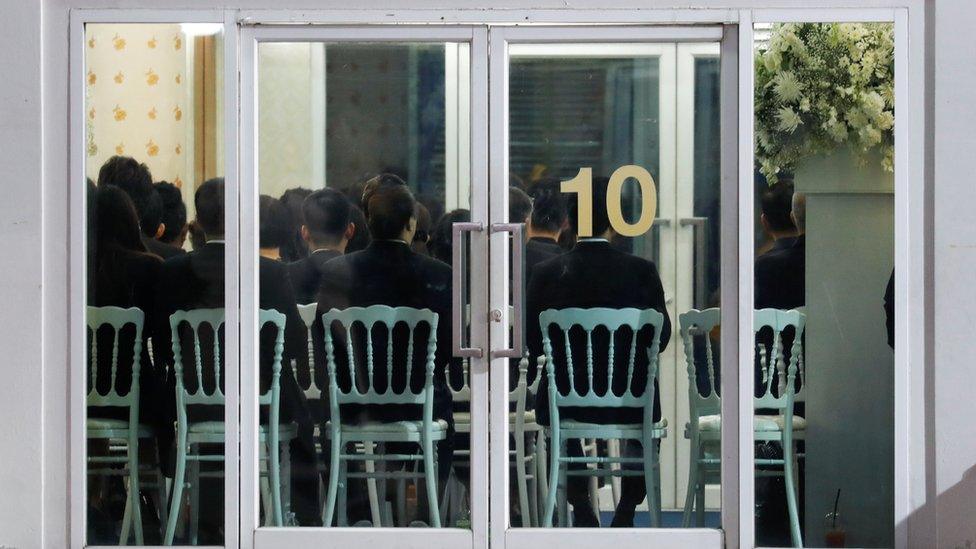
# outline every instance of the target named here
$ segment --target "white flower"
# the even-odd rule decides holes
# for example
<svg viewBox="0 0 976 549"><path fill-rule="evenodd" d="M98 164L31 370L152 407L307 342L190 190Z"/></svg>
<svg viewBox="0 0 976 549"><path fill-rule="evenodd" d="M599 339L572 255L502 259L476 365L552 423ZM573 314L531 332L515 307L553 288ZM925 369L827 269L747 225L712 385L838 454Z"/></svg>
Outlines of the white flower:
<svg viewBox="0 0 976 549"><path fill-rule="evenodd" d="M792 103L798 100L802 93L803 86L798 80L795 74L791 71L784 71L775 76L773 82L773 90L777 97L784 103Z"/></svg>
<svg viewBox="0 0 976 549"><path fill-rule="evenodd" d="M776 117L778 121L777 130L789 133L793 133L802 123L800 116L789 107L782 107L776 112Z"/></svg>

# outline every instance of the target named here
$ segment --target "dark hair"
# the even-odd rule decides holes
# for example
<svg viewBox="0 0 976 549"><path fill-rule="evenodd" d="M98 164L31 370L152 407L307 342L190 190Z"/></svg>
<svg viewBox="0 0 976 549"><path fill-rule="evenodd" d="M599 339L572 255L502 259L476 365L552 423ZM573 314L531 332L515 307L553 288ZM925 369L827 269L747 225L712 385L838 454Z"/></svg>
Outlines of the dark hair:
<svg viewBox="0 0 976 549"><path fill-rule="evenodd" d="M402 186L406 187L406 182L399 176L392 173L382 173L367 180L363 187L362 195L360 205L367 219L370 217L369 208L369 202L374 193L383 188L391 186Z"/></svg>
<svg viewBox="0 0 976 549"><path fill-rule="evenodd" d="M610 179L604 176L593 177L592 184L592 236L596 237L604 233L610 226L606 197L609 180ZM568 211L572 232L580 237L586 238L579 234L578 193L573 193L568 201Z"/></svg>
<svg viewBox="0 0 976 549"><path fill-rule="evenodd" d="M96 247L100 257L103 252L118 251L146 252L146 248L142 241L139 228L139 222L133 202L126 192L116 186L106 185L98 189L95 196L96 206L96 228L95 235Z"/></svg>
<svg viewBox="0 0 976 549"><path fill-rule="evenodd" d="M187 227L188 237L190 241L192 250L198 250L206 244L206 235L198 221L194 220L188 223Z"/></svg>
<svg viewBox="0 0 976 549"><path fill-rule="evenodd" d="M259 248L279 248L287 242L290 236L289 227L289 214L287 208L277 199L267 195L259 195Z"/></svg>
<svg viewBox="0 0 976 549"><path fill-rule="evenodd" d="M333 245L341 241L350 221L351 204L343 193L335 189L328 188L313 192L305 199L302 208L304 223L308 230L313 241Z"/></svg>
<svg viewBox="0 0 976 549"><path fill-rule="evenodd" d="M160 200L162 208L161 222L166 226L160 240L164 242L171 243L177 242L187 223L187 213L180 189L171 183L163 181L155 184L155 188Z"/></svg>
<svg viewBox="0 0 976 549"><path fill-rule="evenodd" d="M532 185L529 190L529 195L533 201L531 220L533 226L537 228L552 232L559 231L565 223L567 215L566 198L561 189L561 182L555 178L543 178Z"/></svg>
<svg viewBox="0 0 976 549"><path fill-rule="evenodd" d="M371 239L370 233L368 229L365 216L360 208L353 204L350 210L350 222L354 224L355 228L353 236L347 244L345 252L347 254L364 249L369 246Z"/></svg>
<svg viewBox="0 0 976 549"><path fill-rule="evenodd" d="M515 186L509 186L509 202L508 223L524 223L531 213L533 207L531 198L521 189Z"/></svg>
<svg viewBox="0 0 976 549"><path fill-rule="evenodd" d="M303 206L305 199L314 192L310 189L298 187L284 191L280 198L281 203L286 207L289 213L289 239L281 246L280 253L282 260L288 262L296 261L308 256L308 247L301 235L301 227L304 222Z"/></svg>
<svg viewBox="0 0 976 549"><path fill-rule="evenodd" d="M466 209L456 209L447 213L438 220L433 229L431 235L428 245L428 249L431 256L444 262L450 264L452 260L452 227L453 223L470 221L471 218L470 211Z"/></svg>
<svg viewBox="0 0 976 549"><path fill-rule="evenodd" d="M197 189L194 200L196 212L196 219L208 238L220 237L224 236L224 178L218 177L207 180Z"/></svg>
<svg viewBox="0 0 976 549"><path fill-rule="evenodd" d="M141 232L147 236L154 237L161 221L162 209L160 199L154 188L150 171L147 166L130 157L124 156L112 156L100 168L98 178L98 187L109 185L118 187L127 193L132 201L141 226Z"/></svg>
<svg viewBox="0 0 976 549"><path fill-rule="evenodd" d="M417 200L415 208L416 230L414 237L414 242L420 242L425 243L429 240L432 222L430 213L426 206L418 201Z"/></svg>
<svg viewBox="0 0 976 549"><path fill-rule="evenodd" d="M368 198L368 207L366 215L371 234L373 239L397 239L414 216L416 203L410 190L404 185L384 185L376 188Z"/></svg>
<svg viewBox="0 0 976 549"><path fill-rule="evenodd" d="M763 189L760 195L761 210L771 228L777 231L791 231L796 229L790 215L792 208L792 198L794 191L794 185L792 181L782 180Z"/></svg>

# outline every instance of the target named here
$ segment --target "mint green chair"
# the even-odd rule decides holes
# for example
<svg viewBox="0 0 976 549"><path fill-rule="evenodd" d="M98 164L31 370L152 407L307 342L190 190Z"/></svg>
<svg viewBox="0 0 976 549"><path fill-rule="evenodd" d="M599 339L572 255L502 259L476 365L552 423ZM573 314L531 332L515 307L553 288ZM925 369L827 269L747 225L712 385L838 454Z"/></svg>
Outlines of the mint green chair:
<svg viewBox="0 0 976 549"><path fill-rule="evenodd" d="M223 454L199 454L199 444L223 445L225 440L225 421L188 421L188 406L203 406L224 407L225 396L221 387L221 349L219 333L224 323L224 308L175 311L170 317L176 383L177 415L177 457L170 510L164 540L164 545L172 545L182 504L184 487L188 485L190 489L190 544L197 544L197 530L199 479L204 476L222 477L222 473L200 473L200 462L223 462ZM283 526L282 488L281 483L287 472L280 463L280 450L298 435L293 425L281 425L279 419L281 362L284 344L285 315L275 310L260 310L258 330L271 323L277 328L273 356L271 385L258 399L259 406L267 406L269 410L269 424L260 426L259 438L267 455L261 457L269 462L267 474L271 486L270 493L263 496L271 499L270 516L266 516L266 523L276 526ZM180 326L188 326L191 331L197 386L192 392L185 385L182 347L180 333ZM204 364L200 341L201 327L209 325L213 335L211 364ZM213 389L208 393L203 384L205 370L213 375ZM189 484L186 479L188 463L192 469Z"/></svg>
<svg viewBox="0 0 976 549"><path fill-rule="evenodd" d="M560 517L562 524L566 525L567 515L565 489L568 476L643 476L645 480L651 526L660 525L659 465L656 441L666 436L666 425L654 422L653 413L660 344L660 334L664 321L663 314L653 309L568 308L559 310L551 309L541 312L540 318L549 387L550 433L549 464L549 491L542 519L543 527L551 527L556 504L557 488L561 493ZM569 439L619 439L640 441L644 457L606 457L594 456L566 457L566 446ZM559 417L562 407L605 408L639 408L643 410L642 422L634 424L592 424ZM594 365L593 331L600 327L605 328L610 336L606 352L608 389L605 394L597 394L593 389ZM621 395L613 393L615 341L613 336L622 328L628 328L633 335L629 349L623 350L628 358L627 387ZM587 392L580 395L575 385L570 332L574 327L586 332ZM641 392L634 389L633 382L637 351L648 353L647 383ZM555 364L549 331L553 324L564 334L566 364ZM646 349L637 349L637 332L648 326L653 326L653 339ZM569 391L565 394L559 392L556 383L556 368L568 373ZM614 464L643 464L643 471L615 468ZM569 471L569 463L582 463L596 467Z"/></svg>
<svg viewBox="0 0 976 549"><path fill-rule="evenodd" d="M89 350L90 356L89 388L86 398L87 407L114 407L128 409L128 419L88 418L86 422L86 436L88 440L125 441L125 456L88 456L88 463L99 467L88 471L88 475L121 475L127 477L128 491L119 544L124 546L129 541L130 529L134 530L135 544L144 545L140 499L140 482L139 439L153 439L153 433L150 427L140 423L139 410L141 357L143 340L144 312L138 308L122 308L113 306L99 307L88 306L86 316L87 329L91 335ZM133 326L131 384L127 392L121 393L116 383L118 371L119 346L123 329L128 325ZM98 391L98 356L107 350L98 348L98 331L104 326L110 326L113 331L111 354L109 390L103 394ZM126 464L126 468L120 469L111 465ZM165 506L164 487L160 501Z"/></svg>
<svg viewBox="0 0 976 549"><path fill-rule="evenodd" d="M433 419L433 381L438 315L427 309L375 305L368 307L355 307L342 310L333 309L322 315L329 380L329 402L331 419L326 425L326 433L331 442L331 468L326 503L323 509L323 524L329 527L336 512L339 526L347 526L346 505L347 482L349 478L392 479L425 478L431 526L438 528L441 524L437 493L437 461L433 443L447 438L448 422ZM422 405L422 419L390 422L372 421L356 424L342 421L340 407L345 404L372 405ZM394 359L403 357L404 361L397 360L397 367L406 367L408 382L402 392L396 392L390 382L384 390L377 389L374 376L377 366L374 362L373 337L379 329L387 331L386 380L393 380ZM424 384L420 392L412 392L410 380L413 364L415 331L419 324L427 324L429 328L426 351ZM423 462L423 471L380 471L353 473L347 471L347 461L380 462L404 461ZM333 332L339 325L346 346L347 364L351 385L346 391L338 386L336 378L337 368ZM419 453L391 454L381 451L375 454L356 452L355 447L373 448L374 443L412 442L420 445ZM397 324L409 329L407 350L394 350L392 333ZM352 337L352 330L356 324L367 331L367 337L360 338ZM356 371L356 356L365 356L365 371ZM351 443L353 448L352 452L345 450Z"/></svg>
<svg viewBox="0 0 976 549"><path fill-rule="evenodd" d="M784 458L756 458L755 465L766 467L782 467L781 471L763 469L756 472L756 476L784 476L792 542L795 547L802 547L797 501L796 450L797 435L805 430L806 421L793 413L796 391L795 383L803 355L802 343L806 315L795 310L762 309L754 311L754 332L756 336L756 357L760 373L760 396L754 398L754 409L774 410L774 414L754 415L754 441L779 441L783 446ZM690 419L684 435L691 441L689 479L683 521L684 526L690 526L692 510L696 511L698 526L704 525L704 485L720 482L721 398L717 391L711 339L709 335L720 323L720 308L703 310L692 310L679 315L680 332L684 346L685 359L688 366ZM782 335L791 326L795 333L788 365L784 358ZM696 361L695 339L700 337L703 347L704 365ZM704 395L699 391L697 371L702 368L708 387ZM771 346L767 347L759 336L761 332L772 334Z"/></svg>

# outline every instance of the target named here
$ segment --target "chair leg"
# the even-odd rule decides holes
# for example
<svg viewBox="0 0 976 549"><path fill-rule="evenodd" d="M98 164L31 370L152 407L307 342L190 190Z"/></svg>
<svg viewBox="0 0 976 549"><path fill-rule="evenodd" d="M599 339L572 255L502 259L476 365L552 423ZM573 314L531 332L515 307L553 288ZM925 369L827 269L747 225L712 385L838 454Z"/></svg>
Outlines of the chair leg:
<svg viewBox="0 0 976 549"><path fill-rule="evenodd" d="M429 519L433 528L441 528L441 522L437 494L437 471L436 467L437 459L434 451L433 442L429 436L425 436L423 442L424 474L425 478L428 504Z"/></svg>
<svg viewBox="0 0 976 549"><path fill-rule="evenodd" d="M549 450L549 481L548 491L542 526L546 528L551 528L553 524L553 516L556 500L556 494L559 482L559 465L560 451L558 437L558 429L553 429L550 435Z"/></svg>
<svg viewBox="0 0 976 549"><path fill-rule="evenodd" d="M269 470L268 474L271 487L273 518L273 525L279 527L283 526L282 506L281 467L281 449L276 437L269 436L267 445L269 457ZM269 430L274 428L274 426L269 426Z"/></svg>
<svg viewBox="0 0 976 549"><path fill-rule="evenodd" d="M621 485L621 477L611 476L610 480L613 504L614 508L618 506L620 501ZM609 439L607 441L608 457L617 458L621 457L621 443L620 439ZM614 463L609 466L611 470L617 471L621 469L620 463Z"/></svg>
<svg viewBox="0 0 976 549"><path fill-rule="evenodd" d="M528 500L526 471L525 456L525 437L524 433L515 432L515 460L517 485L519 500L519 507L521 516L522 526L526 527L530 525L530 514Z"/></svg>
<svg viewBox="0 0 976 549"><path fill-rule="evenodd" d="M338 510L337 525L341 527L348 526L348 511L347 513L349 480L347 475L348 465L348 461L344 460L340 460L339 465L339 490L337 506Z"/></svg>
<svg viewBox="0 0 976 549"><path fill-rule="evenodd" d="M802 547L802 536L799 523L796 487L794 483L795 477L793 469L794 465L793 457L794 451L792 446L792 442L788 442L783 445L784 449L784 479L792 542L794 547Z"/></svg>
<svg viewBox="0 0 976 549"><path fill-rule="evenodd" d="M599 525L600 519L599 484L599 478L595 475L588 478L588 486L590 502L591 506L596 514L597 520ZM598 457L598 439L585 439L580 442L586 447L590 441L588 453L590 457ZM591 468L589 465L586 465L587 470ZM594 468L599 468L599 465L594 465Z"/></svg>
<svg viewBox="0 0 976 549"><path fill-rule="evenodd" d="M538 490L537 486L539 479L536 469L537 452L536 447L536 442L537 438L535 433L530 433L526 441L525 454L527 458L531 456L532 462L529 471L531 474L531 480L527 480L526 489L529 506L529 516L527 521L523 518L523 524L532 527L538 526Z"/></svg>
<svg viewBox="0 0 976 549"><path fill-rule="evenodd" d="M699 481L696 492L696 505L695 509L696 523L697 527L704 527L705 505L705 489L706 485L704 471L699 479Z"/></svg>
<svg viewBox="0 0 976 549"><path fill-rule="evenodd" d="M662 519L662 502L661 465L659 447L655 443L654 461L654 477L656 492L657 509L656 507L657 522L660 527L663 524Z"/></svg>
<svg viewBox="0 0 976 549"><path fill-rule="evenodd" d="M283 526L293 526L297 524L294 520L291 509L292 491L291 477L292 479L291 466L290 441L287 441L281 444L282 453L281 458L281 474L282 498L281 498Z"/></svg>
<svg viewBox="0 0 976 549"><path fill-rule="evenodd" d="M557 493L559 501L558 512L559 525L565 527L571 527L571 518L569 513L568 494L568 464L560 469L560 474L557 482L559 489ZM567 442L564 438L560 443L560 454L564 456L568 455L567 450Z"/></svg>
<svg viewBox="0 0 976 549"><path fill-rule="evenodd" d="M190 521L190 545L197 545L199 532L199 506L200 484L200 466L201 464L199 460L194 460L190 465L191 472L190 475L191 480L189 489L190 501L189 515ZM199 456L199 446L194 445L192 453Z"/></svg>
<svg viewBox="0 0 976 549"><path fill-rule="evenodd" d="M699 457L700 447L696 440L692 440L690 452L689 476L681 526L686 528L691 526L691 515L693 510L696 492L700 474L699 465Z"/></svg>
<svg viewBox="0 0 976 549"><path fill-rule="evenodd" d="M157 498L158 502L157 507L160 517L161 536L165 534L165 527L168 521L168 505L166 485L166 479L157 462L155 474L157 479Z"/></svg>
<svg viewBox="0 0 976 549"><path fill-rule="evenodd" d="M130 488L131 484L131 477L127 482L127 493L121 528L119 539L119 546L127 545L131 533L132 515L132 493Z"/></svg>
<svg viewBox="0 0 976 549"><path fill-rule="evenodd" d="M371 512L371 516L374 527L381 527L382 523L377 488L377 480L374 478L368 478L366 482L367 483L368 499ZM376 473L376 461L364 461L364 468L367 474ZM374 443L370 441L363 441L364 453L368 455L374 455Z"/></svg>
<svg viewBox="0 0 976 549"><path fill-rule="evenodd" d="M177 458L173 483L170 509L164 539L164 545L172 545L176 527L179 516L185 482L187 456L186 435L185 431L177 435Z"/></svg>
<svg viewBox="0 0 976 549"><path fill-rule="evenodd" d="M544 516L547 500L547 495L549 491L548 473L547 469L548 463L547 442L543 431L539 431L536 436L537 440L536 447L536 460L537 496L537 503L538 509L536 526L541 526L545 520Z"/></svg>
<svg viewBox="0 0 976 549"><path fill-rule="evenodd" d="M650 525L655 528L660 527L659 517L660 505L659 493L656 481L655 469L656 457L656 445L648 433L642 441L643 447L643 455L644 475ZM627 441L631 444L637 441Z"/></svg>
<svg viewBox="0 0 976 549"><path fill-rule="evenodd" d="M327 492L325 505L323 507L323 526L331 528L336 505L338 483L340 443L340 437L337 433L333 433L331 448L329 476L329 482Z"/></svg>

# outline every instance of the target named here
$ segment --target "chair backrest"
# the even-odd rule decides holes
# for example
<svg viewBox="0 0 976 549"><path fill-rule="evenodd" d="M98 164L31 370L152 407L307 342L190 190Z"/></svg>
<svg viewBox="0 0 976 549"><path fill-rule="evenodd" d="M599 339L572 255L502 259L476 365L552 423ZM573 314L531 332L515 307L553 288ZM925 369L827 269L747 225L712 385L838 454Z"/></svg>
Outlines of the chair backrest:
<svg viewBox="0 0 976 549"><path fill-rule="evenodd" d="M223 405L225 397L221 388L221 353L219 332L224 323L225 313L223 308L179 310L171 314L169 319L170 325L176 383L177 409L180 415L184 414L186 405ZM196 377L196 386L192 391L188 389L184 375L183 355L183 333L180 328L185 325L189 327L193 347L189 351L193 359ZM201 328L207 325L212 331L212 353L211 360L205 362L201 347ZM205 388L204 377L205 372L213 374L213 391L208 393Z"/></svg>
<svg viewBox="0 0 976 549"><path fill-rule="evenodd" d="M788 386L792 386L802 361L802 338L806 315L796 310L761 309L754 312L754 332L756 336L756 358L760 372L760 396L754 398L754 407L785 410L795 397L794 392L784 390ZM697 423L698 417L721 413L721 400L716 381L712 342L709 334L720 325L720 308L710 308L703 310L690 310L678 316L689 380L689 400L691 421ZM792 327L794 334L788 368L785 362L782 341L783 332ZM695 338L702 339L702 351L696 351ZM699 383L703 379L706 386L703 391ZM766 341L768 334L772 336L767 347ZM772 391L774 380L777 391Z"/></svg>
<svg viewBox="0 0 976 549"><path fill-rule="evenodd" d="M797 310L784 310L767 308L754 311L754 332L756 336L756 357L761 374L761 385L760 396L756 397L755 404L757 408L771 408L786 409L790 405L795 397L795 381L802 359L802 342L805 325L805 315ZM787 365L784 357L783 340L784 332L791 328L794 332ZM772 341L768 342L761 334L767 327L772 333ZM777 390L772 390L775 381Z"/></svg>
<svg viewBox="0 0 976 549"><path fill-rule="evenodd" d="M558 406L584 407L644 407L646 421L652 422L654 394L654 380L657 375L660 335L664 316L654 309L569 308L560 310L548 309L539 314L548 375L550 410L554 422L558 419ZM599 327L604 327L609 333L606 355L607 361L607 392L599 395L594 389L594 357L593 332ZM587 390L581 394L576 387L570 331L575 327L581 328L586 334L586 362ZM629 349L622 349L627 355L626 387L622 394L614 394L615 334L622 328L629 328L631 335ZM648 361L647 384L639 394L633 385L637 351L647 353ZM565 349L565 364L555 364L549 328L554 325L563 333ZM638 332L649 326L653 326L653 336L649 345L644 349L637 349ZM556 381L556 369L564 370L568 373L569 387L566 395L558 391Z"/></svg>
<svg viewBox="0 0 976 549"><path fill-rule="evenodd" d="M691 421L696 425L700 416L720 414L721 402L719 388L716 383L714 358L711 335L714 329L720 325L720 308L710 308L703 310L693 309L679 315L679 332L682 340L689 381L689 404ZM704 366L702 378L706 385L703 391L699 384L698 370ZM696 353L695 341L701 341L700 352ZM704 365L698 364L700 359L704 359Z"/></svg>
<svg viewBox="0 0 976 549"><path fill-rule="evenodd" d="M354 307L341 310L334 309L322 314L326 357L328 367L330 406L333 420L338 421L338 405L350 403L361 404L413 404L424 405L424 420L432 418L434 365L437 342L438 315L430 310L380 305L366 307ZM424 369L424 382L419 392L414 392L412 385L415 339L424 342L418 338L417 327L422 324L428 325ZM376 376L382 366L375 368L373 339L382 331L386 332L385 371L387 383L385 388L378 388ZM350 381L348 390L339 387L337 381L337 361L333 330L345 341L345 359ZM406 382L404 388L398 393L394 387L394 360L398 357L405 359L402 366L406 368ZM406 338L406 350L394 352L394 330L397 325L403 325L409 331ZM357 373L356 358L363 358L366 371ZM355 337L354 330L357 324L364 333L364 337Z"/></svg>
<svg viewBox="0 0 976 549"><path fill-rule="evenodd" d="M317 310L317 303L310 303L308 304L298 304L298 310L299 314L306 328L309 383L307 387L302 387L307 399L320 399L322 394L321 389L316 380L315 367L315 357L313 339L313 327ZM296 373L297 377L297 368L292 368Z"/></svg>
<svg viewBox="0 0 976 549"><path fill-rule="evenodd" d="M185 421L185 406L190 405L210 405L219 406L224 404L225 396L221 387L221 346L219 333L225 319L225 310L221 308L179 310L170 315L170 323L175 375L178 412ZM267 310L261 309L259 313L258 331L268 324L273 324L276 328L276 335L274 340L271 385L259 397L259 405L272 405L271 412L273 416L277 414L277 403L280 390L280 374L284 343L285 315L275 310ZM182 335L180 328L185 325L189 327L196 378L196 387L191 390L187 388L184 375ZM205 361L201 346L201 329L205 326L209 326L212 333L212 355ZM204 385L205 374L213 374L213 390L208 392Z"/></svg>
<svg viewBox="0 0 976 549"><path fill-rule="evenodd" d="M122 308L113 306L99 307L88 306L86 316L87 329L91 332L90 355L90 387L86 400L88 406L97 406L128 407L130 412L130 423L138 423L140 362L142 350L142 335L144 323L144 312L138 308ZM119 347L122 331L128 325L132 325L134 329L132 345L133 352L131 371L131 384L128 391L120 393L117 383L119 356ZM104 394L98 391L98 373L99 353L103 351L98 346L98 332L104 326L110 326L113 332L112 339L109 389Z"/></svg>

